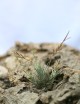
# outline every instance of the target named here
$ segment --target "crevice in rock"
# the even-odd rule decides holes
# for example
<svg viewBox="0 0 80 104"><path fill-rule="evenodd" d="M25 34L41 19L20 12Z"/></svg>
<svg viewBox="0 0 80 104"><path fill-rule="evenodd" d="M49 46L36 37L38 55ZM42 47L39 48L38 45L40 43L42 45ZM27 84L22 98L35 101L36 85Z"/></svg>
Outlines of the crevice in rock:
<svg viewBox="0 0 80 104"><path fill-rule="evenodd" d="M38 104L43 104L42 101L39 100L35 103Z"/></svg>
<svg viewBox="0 0 80 104"><path fill-rule="evenodd" d="M44 60L46 65L49 66L50 66L54 65L55 61L61 58L61 56L60 55L56 55L54 56L48 57Z"/></svg>
<svg viewBox="0 0 80 104"><path fill-rule="evenodd" d="M18 91L18 94L20 94L28 90L28 88L26 87L24 87Z"/></svg>
<svg viewBox="0 0 80 104"><path fill-rule="evenodd" d="M22 82L29 82L29 78L28 80L25 76L22 76L19 80Z"/></svg>

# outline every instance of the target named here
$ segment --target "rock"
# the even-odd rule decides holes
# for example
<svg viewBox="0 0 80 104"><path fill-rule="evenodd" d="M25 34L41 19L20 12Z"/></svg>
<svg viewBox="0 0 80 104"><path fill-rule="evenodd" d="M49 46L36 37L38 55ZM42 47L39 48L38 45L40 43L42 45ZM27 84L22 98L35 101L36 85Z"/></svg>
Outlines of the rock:
<svg viewBox="0 0 80 104"><path fill-rule="evenodd" d="M5 92L4 89L3 90L0 86L0 94L3 94Z"/></svg>
<svg viewBox="0 0 80 104"><path fill-rule="evenodd" d="M39 98L38 94L28 91L22 92L23 93L18 93L17 90L19 91L21 88L22 87L15 87L15 88L11 88L9 91L8 93L8 91L4 93L6 94L4 95L2 100L3 100L5 104L36 104L36 102L37 102ZM13 90L15 89L15 91Z"/></svg>
<svg viewBox="0 0 80 104"><path fill-rule="evenodd" d="M8 69L2 66L0 66L0 78L3 79L7 77L8 75Z"/></svg>
<svg viewBox="0 0 80 104"><path fill-rule="evenodd" d="M69 79L69 82L72 83L80 83L80 75L77 73L73 74Z"/></svg>
<svg viewBox="0 0 80 104"><path fill-rule="evenodd" d="M21 100L21 103L18 104L36 104L36 103L38 100L39 99L38 94L32 92L32 93L28 91L26 92L25 92L20 95L19 96Z"/></svg>
<svg viewBox="0 0 80 104"><path fill-rule="evenodd" d="M50 91L46 92L48 93L43 93L40 97L40 101L44 104L49 104L52 99L52 92Z"/></svg>
<svg viewBox="0 0 80 104"><path fill-rule="evenodd" d="M50 103L51 104L66 104L67 101L67 104L77 104L73 102L77 102L80 98L80 86L75 86L71 85L71 87L68 83L67 87L66 85L64 89L56 89L54 92L53 90L52 99Z"/></svg>
<svg viewBox="0 0 80 104"><path fill-rule="evenodd" d="M80 104L80 100L76 103L79 104Z"/></svg>
<svg viewBox="0 0 80 104"><path fill-rule="evenodd" d="M6 58L5 63L7 68L11 69L15 69L15 68L17 64L16 58L13 56Z"/></svg>
<svg viewBox="0 0 80 104"><path fill-rule="evenodd" d="M27 92L23 92L22 94L14 95L10 94L6 94L3 98L4 103L7 104L36 104L36 103L39 98L37 94L34 93L30 93L29 91Z"/></svg>
<svg viewBox="0 0 80 104"><path fill-rule="evenodd" d="M29 52L35 50L39 50L40 48L41 47L37 44L31 43L27 44L23 43L17 41L15 45L15 46L18 51L25 52Z"/></svg>
<svg viewBox="0 0 80 104"><path fill-rule="evenodd" d="M50 43L41 43L40 46L41 50L44 50L50 52L48 53L52 52L57 48L59 44L54 44L54 46L52 42L52 44Z"/></svg>
<svg viewBox="0 0 80 104"><path fill-rule="evenodd" d="M0 82L0 104L80 104L80 52L78 51L76 51L72 48L68 46L63 45L62 50L58 51L56 55L55 50L59 45L60 44L52 44L47 43L37 44L30 43L28 44L17 42L16 41L16 45L9 50L5 55L0 58L0 78L6 78L8 75L8 79L1 79ZM34 65L36 62L40 62L47 70L50 74L54 71L53 70L59 69L59 75L56 77L52 86L52 88L44 90L44 88L42 89L37 89L33 84L30 79L32 74L34 74L35 70L34 69ZM16 52L20 53L26 58L21 58L17 56L16 53ZM51 65L46 64L46 62L51 62ZM49 58L48 60L46 59ZM18 59L16 58L18 57ZM56 67L57 66L59 67Z"/></svg>

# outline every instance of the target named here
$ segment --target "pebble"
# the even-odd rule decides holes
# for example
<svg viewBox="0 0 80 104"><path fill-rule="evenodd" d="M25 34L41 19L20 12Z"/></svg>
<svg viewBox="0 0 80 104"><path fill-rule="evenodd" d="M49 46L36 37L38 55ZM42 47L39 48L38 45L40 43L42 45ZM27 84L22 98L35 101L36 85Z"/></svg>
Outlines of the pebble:
<svg viewBox="0 0 80 104"><path fill-rule="evenodd" d="M2 66L0 66L0 78L3 79L7 78L8 76L8 69Z"/></svg>

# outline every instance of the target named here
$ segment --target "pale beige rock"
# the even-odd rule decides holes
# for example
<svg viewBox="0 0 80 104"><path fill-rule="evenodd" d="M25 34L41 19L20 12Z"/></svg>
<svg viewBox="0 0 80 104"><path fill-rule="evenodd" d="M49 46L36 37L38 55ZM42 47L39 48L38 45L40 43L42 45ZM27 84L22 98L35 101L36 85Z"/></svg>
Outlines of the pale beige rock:
<svg viewBox="0 0 80 104"><path fill-rule="evenodd" d="M14 69L16 67L17 61L16 63L16 58L13 56L9 57L5 60L6 67L10 69Z"/></svg>
<svg viewBox="0 0 80 104"><path fill-rule="evenodd" d="M5 94L5 96L3 98L4 103L7 104L36 104L36 103L38 100L39 99L38 94L29 92L29 91L25 92L24 92L20 94L14 95L11 94L11 96L9 93Z"/></svg>
<svg viewBox="0 0 80 104"><path fill-rule="evenodd" d="M49 92L45 93L43 93L40 97L40 101L42 101L42 103L47 104L49 104L50 100L52 96L52 92L47 91Z"/></svg>
<svg viewBox="0 0 80 104"><path fill-rule="evenodd" d="M80 83L80 75L77 73L73 74L69 79L69 82L72 83Z"/></svg>
<svg viewBox="0 0 80 104"><path fill-rule="evenodd" d="M23 93L20 95L21 102L20 100L19 104L36 104L36 102L37 102L39 98L38 94L31 92L28 91Z"/></svg>
<svg viewBox="0 0 80 104"><path fill-rule="evenodd" d="M59 44L51 44L47 43L37 44L30 43L28 44L17 42L15 46L11 48L10 49L5 55L0 57L0 65L4 65L8 70L9 73L8 74L9 81L4 79L5 80L0 80L0 104L67 104L65 103L72 104L80 104L80 100L79 102L80 96L80 52L73 49L65 45L63 45L63 48L56 54L54 54L55 51ZM53 83L53 86L51 90L49 91L44 92L44 88L42 89L36 89L36 88L30 81L31 74L34 74L34 63L38 61L46 67L45 69L49 69L47 70L50 74L54 68L55 71L56 67L55 68L56 64L55 62L59 62L60 60L60 66L61 64L60 71L60 75L56 77L55 83ZM48 57L50 60L50 61L54 61L54 62L51 66L47 66L47 65L45 62L45 61ZM17 61L17 56L15 53L17 52L23 55L26 58L21 58L19 56ZM55 58L57 60L53 60L55 56L58 56L56 55L60 55L60 56L59 60ZM1 70L2 72L2 69ZM75 102L77 103L74 103Z"/></svg>
<svg viewBox="0 0 80 104"><path fill-rule="evenodd" d="M0 78L6 78L8 75L8 69L2 66L0 66Z"/></svg>

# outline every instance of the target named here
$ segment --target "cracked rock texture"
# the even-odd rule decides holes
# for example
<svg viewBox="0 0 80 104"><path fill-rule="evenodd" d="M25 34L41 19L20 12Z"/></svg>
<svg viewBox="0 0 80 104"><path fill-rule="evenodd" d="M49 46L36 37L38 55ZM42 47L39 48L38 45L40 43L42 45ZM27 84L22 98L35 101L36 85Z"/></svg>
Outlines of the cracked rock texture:
<svg viewBox="0 0 80 104"><path fill-rule="evenodd" d="M80 104L80 52L77 50L69 46L65 45L63 45L62 49L58 52L55 54L54 55L54 51L58 46L60 44L51 43L47 43L35 44L31 43L27 44L18 42L17 41L14 47L13 47L7 52L2 56L0 56L0 104ZM34 64L35 60L37 60L39 61L48 69L49 73L53 70L55 66L57 61L61 62L60 63L59 76L55 79L55 83L53 84L52 88L46 91L42 89L38 89L33 86L29 79L32 72L33 74L34 72Z"/></svg>

